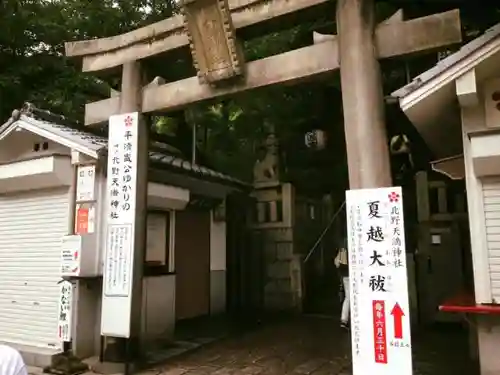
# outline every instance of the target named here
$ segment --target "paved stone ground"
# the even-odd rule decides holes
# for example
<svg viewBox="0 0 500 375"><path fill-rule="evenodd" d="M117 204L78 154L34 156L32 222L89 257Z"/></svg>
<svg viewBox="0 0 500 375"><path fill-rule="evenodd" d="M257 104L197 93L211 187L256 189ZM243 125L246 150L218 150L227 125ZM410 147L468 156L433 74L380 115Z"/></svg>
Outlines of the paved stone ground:
<svg viewBox="0 0 500 375"><path fill-rule="evenodd" d="M143 372L144 375L262 375L283 375L287 374L300 375L351 375L350 350L350 336L337 326L337 321L332 319L302 317L275 324L263 326L253 332L221 341L179 358L171 360L168 364ZM413 339L415 375L476 375L474 367L468 360L467 343L465 334L456 330L446 330L423 332L414 332Z"/></svg>

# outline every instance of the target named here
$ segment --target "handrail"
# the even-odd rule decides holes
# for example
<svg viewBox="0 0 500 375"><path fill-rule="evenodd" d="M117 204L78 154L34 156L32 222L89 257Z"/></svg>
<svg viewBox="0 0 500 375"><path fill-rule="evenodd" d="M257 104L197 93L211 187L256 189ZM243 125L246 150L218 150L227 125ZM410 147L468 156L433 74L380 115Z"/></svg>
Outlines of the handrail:
<svg viewBox="0 0 500 375"><path fill-rule="evenodd" d="M318 238L314 245L312 247L307 255L302 263L306 263L309 259L322 240L323 238L331 227L334 222L344 207L346 203L345 200L340 207L335 213L330 221L321 234Z"/></svg>

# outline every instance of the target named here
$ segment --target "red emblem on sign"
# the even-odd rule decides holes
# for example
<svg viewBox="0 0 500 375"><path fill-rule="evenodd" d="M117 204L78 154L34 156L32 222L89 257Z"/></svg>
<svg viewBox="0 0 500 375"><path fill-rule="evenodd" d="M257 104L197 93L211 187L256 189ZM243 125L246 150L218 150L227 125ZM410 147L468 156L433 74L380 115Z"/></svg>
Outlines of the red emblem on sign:
<svg viewBox="0 0 500 375"><path fill-rule="evenodd" d="M400 195L395 192L391 192L388 196L390 202L393 203L397 203L399 201Z"/></svg>
<svg viewBox="0 0 500 375"><path fill-rule="evenodd" d="M374 340L374 349L375 359L374 357L376 363L384 364L388 364L387 355L387 349L386 326L385 305L385 301L375 300L372 303L373 320Z"/></svg>
<svg viewBox="0 0 500 375"><path fill-rule="evenodd" d="M133 120L131 116L127 116L124 121L126 127L131 127L133 123Z"/></svg>

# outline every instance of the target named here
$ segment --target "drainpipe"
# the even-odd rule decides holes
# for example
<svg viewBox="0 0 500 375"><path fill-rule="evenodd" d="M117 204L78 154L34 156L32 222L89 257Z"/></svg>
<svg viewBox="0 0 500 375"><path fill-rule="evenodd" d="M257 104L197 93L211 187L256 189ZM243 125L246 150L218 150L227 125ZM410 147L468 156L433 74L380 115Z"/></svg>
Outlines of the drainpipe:
<svg viewBox="0 0 500 375"><path fill-rule="evenodd" d="M72 235L75 234L75 230L76 218L75 219L76 211L76 197L77 189L76 189L78 178L78 164L74 164L72 170L73 168L73 177L72 182L70 188L70 206L69 210L68 231L68 235Z"/></svg>
<svg viewBox="0 0 500 375"><path fill-rule="evenodd" d="M78 175L78 164L73 164L73 160L71 160L72 164L72 179L70 187L69 196L69 213L67 234L72 236L75 232L76 199ZM63 349L64 353L68 353L72 348L73 332L72 332L71 337L71 341L67 342L63 342ZM75 302L74 297L72 300L71 313L74 314ZM74 284L72 280L69 280L72 284L74 291ZM71 323L74 323L74 319L71 319ZM73 331L73 328L74 327L70 327L70 330Z"/></svg>
<svg viewBox="0 0 500 375"><path fill-rule="evenodd" d="M196 125L193 121L192 128L192 158L191 163L192 165L196 164L196 148L197 144L196 140L197 134L196 129Z"/></svg>

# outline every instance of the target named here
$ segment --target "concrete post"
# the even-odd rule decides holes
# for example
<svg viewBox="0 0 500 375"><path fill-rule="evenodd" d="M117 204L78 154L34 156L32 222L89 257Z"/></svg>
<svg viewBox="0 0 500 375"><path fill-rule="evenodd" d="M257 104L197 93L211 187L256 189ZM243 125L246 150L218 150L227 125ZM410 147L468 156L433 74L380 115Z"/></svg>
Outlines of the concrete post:
<svg viewBox="0 0 500 375"><path fill-rule="evenodd" d="M382 83L376 48L374 41L375 19L375 11L374 0L337 0L337 33L339 37L339 45L340 67L346 143L348 162L350 189L383 187L392 186L390 163L385 124L384 101Z"/></svg>

